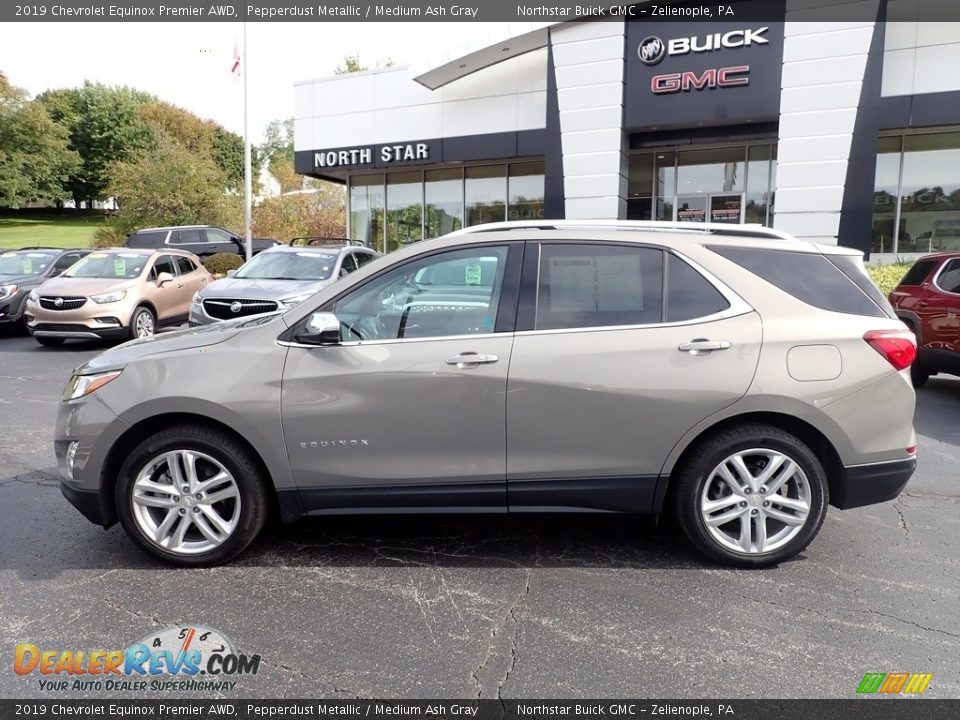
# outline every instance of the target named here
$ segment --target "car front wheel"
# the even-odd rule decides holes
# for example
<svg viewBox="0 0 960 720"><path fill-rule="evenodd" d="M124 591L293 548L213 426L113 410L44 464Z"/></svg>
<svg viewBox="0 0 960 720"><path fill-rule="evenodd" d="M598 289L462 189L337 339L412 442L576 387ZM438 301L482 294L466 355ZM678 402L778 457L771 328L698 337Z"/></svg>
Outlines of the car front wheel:
<svg viewBox="0 0 960 720"><path fill-rule="evenodd" d="M154 335L156 330L156 320L152 311L148 307L140 306L134 312L131 318L130 325L130 333L131 339L150 337Z"/></svg>
<svg viewBox="0 0 960 720"><path fill-rule="evenodd" d="M724 430L699 445L691 454L677 478L676 509L681 526L697 548L719 562L737 567L756 568L775 565L800 553L816 536L826 515L828 488L823 466L808 446L786 431L767 425L747 425Z"/></svg>
<svg viewBox="0 0 960 720"><path fill-rule="evenodd" d="M258 534L266 519L268 504L265 480L259 464L248 448L227 434L200 426L181 426L160 431L140 443L121 466L115 497L119 518L128 535L144 550L172 564L187 566L211 565L226 562L244 550Z"/></svg>

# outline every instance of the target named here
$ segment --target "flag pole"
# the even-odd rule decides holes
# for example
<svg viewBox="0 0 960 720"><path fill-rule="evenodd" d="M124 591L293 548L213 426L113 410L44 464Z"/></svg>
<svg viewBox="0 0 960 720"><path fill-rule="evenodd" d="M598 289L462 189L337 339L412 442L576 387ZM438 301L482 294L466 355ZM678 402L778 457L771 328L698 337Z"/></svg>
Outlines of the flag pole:
<svg viewBox="0 0 960 720"><path fill-rule="evenodd" d="M244 137L244 179L245 183L244 204L245 240L246 260L250 260L252 256L252 157L248 123L248 79L249 71L247 47L247 22L243 20L243 59L242 63L243 83L243 115Z"/></svg>

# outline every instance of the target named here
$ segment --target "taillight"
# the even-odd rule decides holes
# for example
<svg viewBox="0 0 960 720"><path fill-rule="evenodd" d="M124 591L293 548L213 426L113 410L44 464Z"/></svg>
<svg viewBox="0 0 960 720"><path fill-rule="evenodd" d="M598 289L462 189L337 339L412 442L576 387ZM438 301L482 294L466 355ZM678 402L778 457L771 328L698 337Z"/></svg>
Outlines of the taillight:
<svg viewBox="0 0 960 720"><path fill-rule="evenodd" d="M874 330L866 332L863 339L892 365L898 371L909 367L914 361L916 357L916 345L915 338L911 332L900 330Z"/></svg>

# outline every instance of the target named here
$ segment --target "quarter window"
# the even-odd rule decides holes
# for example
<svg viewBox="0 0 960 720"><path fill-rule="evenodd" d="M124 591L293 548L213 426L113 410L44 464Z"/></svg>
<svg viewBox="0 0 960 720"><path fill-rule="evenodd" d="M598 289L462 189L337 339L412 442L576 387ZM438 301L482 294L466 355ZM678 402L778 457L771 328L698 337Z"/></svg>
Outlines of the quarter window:
<svg viewBox="0 0 960 720"><path fill-rule="evenodd" d="M715 246L710 249L754 274L786 293L809 305L829 311L875 317L886 317L889 313L873 301L840 269L821 254L727 246Z"/></svg>
<svg viewBox="0 0 960 720"><path fill-rule="evenodd" d="M436 337L493 333L496 322L508 250L504 245L451 251L408 263L376 278L338 300L333 308L341 322L341 340L346 341Z"/></svg>
<svg viewBox="0 0 960 720"><path fill-rule="evenodd" d="M541 250L535 329L581 328L659 323L662 317L662 281L663 253L657 249L641 247L621 247L599 244L543 244Z"/></svg>
<svg viewBox="0 0 960 720"><path fill-rule="evenodd" d="M936 285L947 292L960 294L960 260L954 259L947 263L937 278Z"/></svg>
<svg viewBox="0 0 960 720"><path fill-rule="evenodd" d="M729 308L729 304L722 294L699 273L687 263L677 257L669 255L668 263L666 322L679 322L709 316Z"/></svg>

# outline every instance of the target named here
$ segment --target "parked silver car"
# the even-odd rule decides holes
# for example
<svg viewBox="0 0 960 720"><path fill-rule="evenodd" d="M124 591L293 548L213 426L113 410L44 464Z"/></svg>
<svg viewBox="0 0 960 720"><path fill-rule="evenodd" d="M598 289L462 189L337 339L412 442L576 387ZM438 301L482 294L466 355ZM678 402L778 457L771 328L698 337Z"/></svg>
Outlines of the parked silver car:
<svg viewBox="0 0 960 720"><path fill-rule="evenodd" d="M289 309L336 281L376 258L379 254L365 247L346 245L331 245L296 247L279 245L259 253L230 276L211 283L193 296L189 318L190 325L202 325L225 320Z"/></svg>
<svg viewBox="0 0 960 720"><path fill-rule="evenodd" d="M272 507L288 522L304 515L409 511L675 513L695 546L717 561L746 568L772 565L802 552L821 528L828 503L844 509L894 499L915 470L914 395L907 369L915 355L914 339L867 277L858 251L798 241L771 230L749 226L540 221L481 226L404 248L371 263L283 314L232 321L129 343L77 367L59 409L55 443L65 496L91 520L107 527L119 520L138 546L176 565L201 565L228 561L254 541Z"/></svg>

